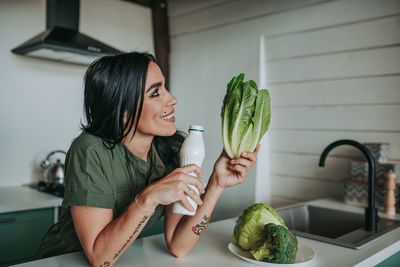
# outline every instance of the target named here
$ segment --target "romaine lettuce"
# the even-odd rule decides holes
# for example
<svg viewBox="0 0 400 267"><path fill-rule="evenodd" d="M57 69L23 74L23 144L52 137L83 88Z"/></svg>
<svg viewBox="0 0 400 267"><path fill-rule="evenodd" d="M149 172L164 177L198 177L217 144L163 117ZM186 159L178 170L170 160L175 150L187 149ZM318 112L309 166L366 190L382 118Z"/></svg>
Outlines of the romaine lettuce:
<svg viewBox="0 0 400 267"><path fill-rule="evenodd" d="M247 151L253 152L263 136L268 129L270 122L270 96L267 89L258 90L256 83L252 80L243 83L245 74L241 73L230 81L227 86L226 94L224 98L221 112L222 122L222 135L224 147L226 152L230 158L239 158L242 152Z"/></svg>

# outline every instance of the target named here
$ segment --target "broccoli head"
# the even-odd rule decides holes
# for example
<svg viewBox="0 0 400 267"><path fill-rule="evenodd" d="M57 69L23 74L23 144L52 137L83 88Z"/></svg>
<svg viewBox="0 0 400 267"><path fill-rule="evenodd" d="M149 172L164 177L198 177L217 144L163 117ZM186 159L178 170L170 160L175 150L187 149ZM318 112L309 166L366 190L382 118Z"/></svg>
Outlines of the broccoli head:
<svg viewBox="0 0 400 267"><path fill-rule="evenodd" d="M281 225L277 225L273 223L269 223L264 226L264 230L263 243L257 247L250 250L250 252L256 260L274 263L288 264L296 262L295 260L298 248L298 242L296 237L287 229Z"/></svg>

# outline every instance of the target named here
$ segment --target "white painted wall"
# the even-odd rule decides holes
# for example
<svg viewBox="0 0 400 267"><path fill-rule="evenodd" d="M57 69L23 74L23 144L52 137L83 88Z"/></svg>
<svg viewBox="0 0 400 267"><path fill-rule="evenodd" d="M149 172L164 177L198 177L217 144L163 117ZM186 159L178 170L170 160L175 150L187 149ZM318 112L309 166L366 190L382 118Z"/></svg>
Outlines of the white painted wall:
<svg viewBox="0 0 400 267"><path fill-rule="evenodd" d="M0 5L0 34L1 38L0 47L0 141L0 186L16 186L37 181L41 174L39 163L50 151L57 149L67 150L71 142L79 133L80 120L83 116L83 76L87 67L19 56L12 54L10 50L45 29L45 0L1 0ZM149 9L125 1L89 0L81 0L80 30L86 34L124 51L136 50L153 52L151 13Z"/></svg>
<svg viewBox="0 0 400 267"><path fill-rule="evenodd" d="M270 161L270 169L266 170L267 162L258 162L257 173L252 172L245 183L226 192L218 205L216 214L221 218L237 215L243 208L256 201L270 197L274 206L322 197L341 197L341 179L346 176L349 159L359 155L350 148L337 148L328 159L326 167L322 169L317 166L320 153L331 142L341 138L349 138L364 142L390 142L389 160L396 162L400 160L400 81L399 19L400 1L394 0L283 0L267 0L205 1L203 6L196 1L170 0L169 5L172 54L171 59L171 89L179 99L184 99L179 105L177 116L182 127L192 122L203 124L206 129L206 142L209 158L205 164L205 170L211 172L213 162L222 147L221 141L219 113L227 82L236 74L243 72L256 81L265 81L271 94L272 108L272 122L268 137L269 149L264 146L260 156ZM270 174L272 185L264 190L272 192L267 196L261 195L259 184L270 184L258 179L268 179ZM260 59L266 71L260 73ZM260 46L260 38L264 39L264 48ZM187 112L189 108L194 112Z"/></svg>

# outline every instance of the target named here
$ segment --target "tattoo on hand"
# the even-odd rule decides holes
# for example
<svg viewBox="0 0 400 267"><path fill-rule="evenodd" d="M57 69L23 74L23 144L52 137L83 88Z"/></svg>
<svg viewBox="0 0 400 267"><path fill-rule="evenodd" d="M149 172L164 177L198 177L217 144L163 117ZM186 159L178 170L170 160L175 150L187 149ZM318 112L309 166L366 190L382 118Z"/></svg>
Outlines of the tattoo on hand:
<svg viewBox="0 0 400 267"><path fill-rule="evenodd" d="M203 221L198 224L197 225L192 227L192 232L195 234L200 236L202 232L206 229L206 227L208 224L210 220L210 217L207 217L205 214L203 217Z"/></svg>
<svg viewBox="0 0 400 267"><path fill-rule="evenodd" d="M149 217L150 216L144 216L142 220L142 221L139 222L139 223L132 234L129 237L129 238L119 251L114 255L113 259L116 259L119 255L121 252L127 245L131 240L135 234L139 231L139 229L142 225ZM105 264L104 266L106 266ZM107 266L109 266L108 264Z"/></svg>

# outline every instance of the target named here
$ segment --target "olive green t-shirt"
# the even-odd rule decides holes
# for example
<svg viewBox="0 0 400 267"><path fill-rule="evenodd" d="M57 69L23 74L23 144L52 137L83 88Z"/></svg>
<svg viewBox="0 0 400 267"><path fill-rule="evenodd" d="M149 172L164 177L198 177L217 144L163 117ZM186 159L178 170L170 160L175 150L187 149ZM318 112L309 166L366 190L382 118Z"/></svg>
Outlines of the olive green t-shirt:
<svg viewBox="0 0 400 267"><path fill-rule="evenodd" d="M36 259L82 250L80 243L75 231L69 207L74 206L89 206L109 209L113 209L114 219L121 215L134 200L135 196L149 184L158 180L173 170L175 166L165 166L159 157L153 143L148 154L147 162L136 156L122 143L118 144L111 150L105 147L101 138L87 133L81 133L73 142L67 154L65 162L65 191L60 214L59 222L52 226L43 239L36 254ZM159 205L146 225L145 229L155 223L164 214L164 207Z"/></svg>

